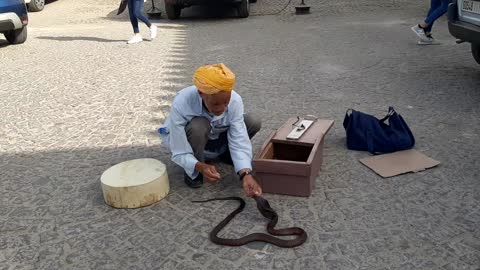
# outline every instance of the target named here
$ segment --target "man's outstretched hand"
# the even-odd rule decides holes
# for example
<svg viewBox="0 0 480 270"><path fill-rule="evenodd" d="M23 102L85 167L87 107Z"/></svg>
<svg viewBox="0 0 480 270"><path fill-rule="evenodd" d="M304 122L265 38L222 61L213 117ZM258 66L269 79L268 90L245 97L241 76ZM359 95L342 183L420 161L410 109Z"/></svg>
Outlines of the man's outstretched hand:
<svg viewBox="0 0 480 270"><path fill-rule="evenodd" d="M262 194L262 190L260 186L257 182L252 175L246 175L243 179L243 188L246 196L248 197L261 196Z"/></svg>
<svg viewBox="0 0 480 270"><path fill-rule="evenodd" d="M204 179L209 182L214 183L220 180L221 178L221 176L217 171L215 167L215 166L204 163L198 162L195 166L195 170L203 175Z"/></svg>

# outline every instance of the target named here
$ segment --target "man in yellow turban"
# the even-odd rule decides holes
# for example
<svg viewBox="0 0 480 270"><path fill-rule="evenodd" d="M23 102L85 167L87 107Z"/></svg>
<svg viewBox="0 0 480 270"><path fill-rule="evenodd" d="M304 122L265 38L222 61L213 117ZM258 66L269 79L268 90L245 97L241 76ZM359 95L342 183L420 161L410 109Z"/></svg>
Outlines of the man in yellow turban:
<svg viewBox="0 0 480 270"><path fill-rule="evenodd" d="M235 170L243 182L243 186L246 196L252 197L261 195L262 191L252 174L252 147L250 139L260 130L261 124L260 119L252 114L244 114L243 101L239 94L233 90L235 82L235 74L223 64L215 64L199 67L193 77L194 85L179 91L174 99L169 115L163 127L159 129L164 142L170 149L172 153L172 160L185 170L184 181L190 188L197 188L202 186L204 180L214 183L220 180L221 176L213 165L206 164L205 160L219 158L224 161L234 165Z"/></svg>

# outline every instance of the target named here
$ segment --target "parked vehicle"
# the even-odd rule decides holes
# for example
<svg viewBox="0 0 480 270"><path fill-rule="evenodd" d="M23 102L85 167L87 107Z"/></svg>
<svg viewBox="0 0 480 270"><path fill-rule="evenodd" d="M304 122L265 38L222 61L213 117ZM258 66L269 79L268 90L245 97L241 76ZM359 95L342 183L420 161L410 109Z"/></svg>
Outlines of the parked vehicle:
<svg viewBox="0 0 480 270"><path fill-rule="evenodd" d="M237 10L238 14L240 18L245 18L249 16L250 8L250 3L256 2L256 0L164 0L166 13L168 19L174 20L179 18L181 14L181 10L184 8L195 5L216 5L221 4L234 6Z"/></svg>
<svg viewBox="0 0 480 270"><path fill-rule="evenodd" d="M44 9L45 5L45 0L25 0L25 2L27 5L29 11L34 12L42 11Z"/></svg>
<svg viewBox="0 0 480 270"><path fill-rule="evenodd" d="M449 23L448 24L449 31L455 38L459 39L458 43L465 42L471 43L471 48L472 54L476 62L480 64L480 0L455 0L449 5L448 14Z"/></svg>
<svg viewBox="0 0 480 270"><path fill-rule="evenodd" d="M25 42L27 38L27 30L28 18L27 9L24 0L0 0L0 33L4 35L8 42L12 44L20 44Z"/></svg>

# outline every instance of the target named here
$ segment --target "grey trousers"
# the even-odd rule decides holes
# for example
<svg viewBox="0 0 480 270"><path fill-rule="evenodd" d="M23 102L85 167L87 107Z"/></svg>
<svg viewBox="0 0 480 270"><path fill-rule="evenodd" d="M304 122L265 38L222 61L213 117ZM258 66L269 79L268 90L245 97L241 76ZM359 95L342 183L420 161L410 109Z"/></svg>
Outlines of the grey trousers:
<svg viewBox="0 0 480 270"><path fill-rule="evenodd" d="M227 131L220 134L218 140L209 140L209 136L211 129L209 120L203 117L195 117L186 125L185 129L188 141L190 143L196 159L201 162L205 162L204 149L217 149L220 145L228 144ZM259 117L253 114L244 114L244 120L247 130L248 135L250 139L261 129L261 121ZM220 157L221 160L226 162L232 165L230 154L228 148Z"/></svg>

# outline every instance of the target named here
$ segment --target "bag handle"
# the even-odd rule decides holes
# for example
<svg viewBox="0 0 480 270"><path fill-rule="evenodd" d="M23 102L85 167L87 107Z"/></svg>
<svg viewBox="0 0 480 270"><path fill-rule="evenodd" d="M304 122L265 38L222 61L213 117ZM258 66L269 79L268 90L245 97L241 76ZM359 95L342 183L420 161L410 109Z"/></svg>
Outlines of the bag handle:
<svg viewBox="0 0 480 270"><path fill-rule="evenodd" d="M381 122L383 122L390 118L390 117L396 113L396 112L392 106L390 106L387 114L385 117L379 120Z"/></svg>
<svg viewBox="0 0 480 270"><path fill-rule="evenodd" d="M350 117L353 112L353 108L352 110L351 108L347 110L345 116L343 123L344 130L345 128L346 130L350 121ZM350 116L349 114L350 112Z"/></svg>

